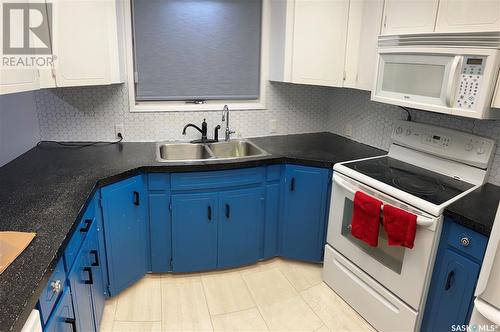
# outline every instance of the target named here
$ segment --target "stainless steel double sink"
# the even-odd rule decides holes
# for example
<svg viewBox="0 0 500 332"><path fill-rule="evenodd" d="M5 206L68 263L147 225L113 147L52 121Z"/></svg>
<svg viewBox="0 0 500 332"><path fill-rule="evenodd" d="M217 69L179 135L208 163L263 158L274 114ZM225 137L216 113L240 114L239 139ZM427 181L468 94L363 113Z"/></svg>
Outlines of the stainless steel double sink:
<svg viewBox="0 0 500 332"><path fill-rule="evenodd" d="M156 152L158 162L193 162L200 161L223 160L241 159L246 158L266 156L268 153L250 141L242 139L238 139L225 142L219 142L202 144L184 143L158 143Z"/></svg>

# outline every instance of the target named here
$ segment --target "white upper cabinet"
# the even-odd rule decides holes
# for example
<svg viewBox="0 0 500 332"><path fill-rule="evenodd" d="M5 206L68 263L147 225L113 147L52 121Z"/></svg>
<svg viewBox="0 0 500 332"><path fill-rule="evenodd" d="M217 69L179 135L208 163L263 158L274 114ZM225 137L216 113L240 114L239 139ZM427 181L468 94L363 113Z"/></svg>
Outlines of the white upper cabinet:
<svg viewBox="0 0 500 332"><path fill-rule="evenodd" d="M329 0L271 0L271 21L270 64L269 80L324 86L342 86L343 78L349 4L348 0L333 1Z"/></svg>
<svg viewBox="0 0 500 332"><path fill-rule="evenodd" d="M39 77L37 69L0 69L0 95L5 94L35 90L39 89Z"/></svg>
<svg viewBox="0 0 500 332"><path fill-rule="evenodd" d="M351 0L349 6L348 32L346 44L344 87L354 88L368 90L372 89L375 72L377 57L377 45L381 24L384 0Z"/></svg>
<svg viewBox="0 0 500 332"><path fill-rule="evenodd" d="M54 86L61 87L95 85L103 85L124 82L120 57L120 45L119 38L123 37L118 20L117 11L117 1L109 0L58 0L53 2L53 51L56 59L52 73L52 77L42 76L41 87L50 87Z"/></svg>
<svg viewBox="0 0 500 332"><path fill-rule="evenodd" d="M439 0L386 0L385 4L382 31L382 34L387 35L397 34L418 33L424 33L433 32L434 30Z"/></svg>
<svg viewBox="0 0 500 332"><path fill-rule="evenodd" d="M440 0L435 32L465 32L488 31L500 31L500 0Z"/></svg>
<svg viewBox="0 0 500 332"><path fill-rule="evenodd" d="M292 81L298 83L331 86L341 86L343 79L345 52L345 46L347 35L347 25L349 5L349 0L295 0L294 25L293 30Z"/></svg>

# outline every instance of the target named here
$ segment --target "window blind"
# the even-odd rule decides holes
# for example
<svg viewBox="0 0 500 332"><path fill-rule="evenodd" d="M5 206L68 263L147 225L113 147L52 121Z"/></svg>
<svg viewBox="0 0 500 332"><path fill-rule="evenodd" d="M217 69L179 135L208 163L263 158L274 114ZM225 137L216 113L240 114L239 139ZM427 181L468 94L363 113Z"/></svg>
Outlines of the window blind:
<svg viewBox="0 0 500 332"><path fill-rule="evenodd" d="M133 14L136 84L136 101L217 100L229 99L233 100L258 99L260 87L260 61L262 0L133 0Z"/></svg>

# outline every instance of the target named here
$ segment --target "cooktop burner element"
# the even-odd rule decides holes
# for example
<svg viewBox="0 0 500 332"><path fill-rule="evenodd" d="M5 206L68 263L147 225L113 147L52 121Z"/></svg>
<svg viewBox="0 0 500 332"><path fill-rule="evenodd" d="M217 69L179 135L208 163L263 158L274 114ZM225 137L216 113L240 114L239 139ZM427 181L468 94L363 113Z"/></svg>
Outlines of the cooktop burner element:
<svg viewBox="0 0 500 332"><path fill-rule="evenodd" d="M386 156L378 158L374 158L358 161L344 163L343 165L354 170L391 186L437 205L439 205L449 200L473 187L473 184L430 171L426 169Z"/></svg>

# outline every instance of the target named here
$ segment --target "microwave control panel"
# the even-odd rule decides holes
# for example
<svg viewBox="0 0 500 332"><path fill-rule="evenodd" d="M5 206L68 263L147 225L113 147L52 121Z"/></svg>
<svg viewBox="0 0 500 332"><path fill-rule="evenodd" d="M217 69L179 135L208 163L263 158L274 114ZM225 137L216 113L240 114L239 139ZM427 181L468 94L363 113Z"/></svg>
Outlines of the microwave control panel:
<svg viewBox="0 0 500 332"><path fill-rule="evenodd" d="M456 102L456 107L463 109L471 109L475 108L475 104L479 93L485 65L486 59L485 57L471 56L465 56L461 73Z"/></svg>

